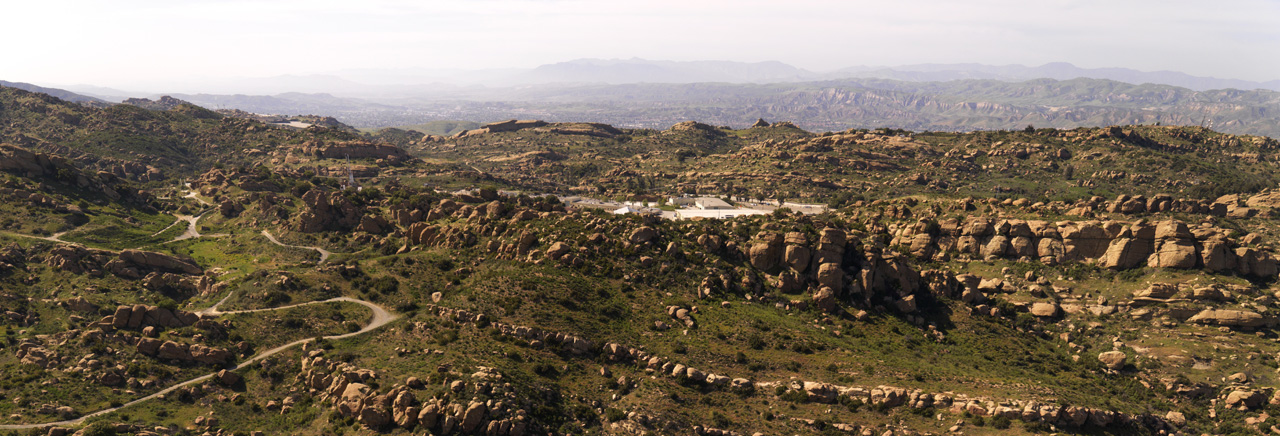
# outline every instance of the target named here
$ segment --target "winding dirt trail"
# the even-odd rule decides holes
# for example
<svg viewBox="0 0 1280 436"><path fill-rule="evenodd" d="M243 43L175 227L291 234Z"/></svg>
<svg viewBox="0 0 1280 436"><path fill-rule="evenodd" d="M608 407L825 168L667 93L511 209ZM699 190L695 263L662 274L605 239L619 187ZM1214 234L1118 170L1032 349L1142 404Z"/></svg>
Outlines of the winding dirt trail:
<svg viewBox="0 0 1280 436"><path fill-rule="evenodd" d="M36 239L59 243L72 243L70 242L59 239L64 235L70 231L65 231L57 233L47 237L23 234L4 231L5 232L0 232L6 235L27 238Z"/></svg>
<svg viewBox="0 0 1280 436"><path fill-rule="evenodd" d="M198 198L198 193L193 190L190 190L190 183L186 183L185 186L188 190L188 194L181 198L188 198L193 199L203 205L208 206L213 205L211 203L199 197Z"/></svg>
<svg viewBox="0 0 1280 436"><path fill-rule="evenodd" d="M342 339L357 336L374 330L396 320L400 316L390 313L386 308L370 302L346 297L341 297L273 308L232 311L221 311L216 308L233 295L229 294L216 304L197 313L203 315L216 315L264 312L282 310L304 306L337 302L355 303L369 308L372 312L372 317L367 325L355 332L323 337L325 339ZM162 396L184 387L203 382L215 376L214 372L179 383L152 394L134 400L117 407L108 408L73 419L61 421L35 424L16 424L0 425L0 430L15 430L62 426L78 425L91 418L103 415ZM250 358L243 361L230 370L235 371L290 348L313 341L313 337L292 342L261 352Z"/></svg>
<svg viewBox="0 0 1280 436"><path fill-rule="evenodd" d="M185 232L166 242L167 243L203 237L225 237L230 235L225 233L204 235L199 232L198 221L213 210L207 209L196 215L190 215L174 214L176 219L174 223L152 235L157 236L182 223L187 223L187 228Z"/></svg>
<svg viewBox="0 0 1280 436"><path fill-rule="evenodd" d="M275 311L311 305L339 302L359 304L371 310L372 316L367 325L357 331L340 335L324 336L323 339L343 339L367 333L383 326L399 318L385 308L371 302L347 297L340 297L273 308L227 311L223 311L218 308L235 294L230 293L225 297L210 307L195 312L202 316L217 316L231 314L253 313ZM29 424L0 424L0 430L16 430L78 425L91 418L111 413L167 394L184 387L203 382L215 376L216 371L175 384L157 392L134 400L119 406L101 410L72 419L52 422ZM205 236L215 237L227 235L201 235L198 231L198 220L213 209L209 208L196 216L176 215L177 221L156 234L157 235L182 222L188 222L188 230L170 242ZM314 338L307 338L285 344L259 353L241 362L229 370L234 371L296 346L314 341ZM323 263L334 253L319 247L297 246L281 243L268 231L261 232L270 242L283 247L317 251L320 255L319 263ZM7 235L37 239L61 243L68 243L59 238L67 232L62 232L46 237L3 232ZM191 198L206 206L211 204L197 196L197 192L191 191L182 198Z"/></svg>
<svg viewBox="0 0 1280 436"><path fill-rule="evenodd" d="M297 246L285 244L278 241L268 230L264 230L260 233L267 238L271 242L279 246L290 248L303 249L317 251L320 255L320 260L316 263L324 263L333 253L322 248L309 246Z"/></svg>

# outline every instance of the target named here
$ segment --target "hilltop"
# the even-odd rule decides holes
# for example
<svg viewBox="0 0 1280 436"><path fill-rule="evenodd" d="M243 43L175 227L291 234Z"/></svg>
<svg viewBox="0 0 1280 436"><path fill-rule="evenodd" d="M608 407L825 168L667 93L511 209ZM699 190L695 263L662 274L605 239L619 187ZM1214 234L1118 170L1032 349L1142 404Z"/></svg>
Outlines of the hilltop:
<svg viewBox="0 0 1280 436"><path fill-rule="evenodd" d="M303 149L359 146L363 150L349 154L358 159L374 160L402 155L400 151L389 149L379 151L372 143L364 143L352 128L325 117L296 117L318 125L308 129L288 129L257 120L224 115L173 97L165 97L158 100L134 99L128 103L102 108L83 106L47 95L0 87L0 132L0 142L9 142L29 149L62 155L86 166L135 181L171 184L217 166L257 166L292 152L296 155L294 163L309 162L325 165L324 159L341 159L342 155L304 155Z"/></svg>

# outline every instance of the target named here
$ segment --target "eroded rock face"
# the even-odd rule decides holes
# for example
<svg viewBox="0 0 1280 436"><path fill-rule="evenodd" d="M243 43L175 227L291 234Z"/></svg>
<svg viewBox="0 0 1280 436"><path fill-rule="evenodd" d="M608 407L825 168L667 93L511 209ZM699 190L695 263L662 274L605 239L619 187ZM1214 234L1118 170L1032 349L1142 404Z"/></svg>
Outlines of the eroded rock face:
<svg viewBox="0 0 1280 436"><path fill-rule="evenodd" d="M307 209L298 214L296 225L297 230L304 233L311 233L330 230L352 229L358 225L365 214L340 192L326 192L316 189L312 189L303 195L302 199Z"/></svg>
<svg viewBox="0 0 1280 436"><path fill-rule="evenodd" d="M203 274L203 269L191 261L177 258L163 253L127 249L120 252L119 259L141 270L148 271L155 270L159 271L195 275Z"/></svg>
<svg viewBox="0 0 1280 436"><path fill-rule="evenodd" d="M64 157L31 151L13 144L3 143L0 147L0 171L13 173L30 177L64 177L70 174L71 180L78 187L87 189L87 194L99 193L115 201L131 194L122 195L119 189L122 180L114 174L107 172L94 173L83 170ZM142 175L163 178L161 174L144 172ZM139 179L146 180L143 176Z"/></svg>
<svg viewBox="0 0 1280 436"><path fill-rule="evenodd" d="M384 159L390 161L401 161L408 160L408 154L404 150L392 145L363 141L338 142L308 141L301 146L300 150L304 155L320 157L328 159L343 159L347 158L358 159Z"/></svg>
<svg viewBox="0 0 1280 436"><path fill-rule="evenodd" d="M44 263L60 270L78 274L86 274L97 275L103 273L103 266L112 260L114 254L108 251L88 248L73 244L61 244L52 248L45 257Z"/></svg>
<svg viewBox="0 0 1280 436"><path fill-rule="evenodd" d="M504 121L489 123L480 128L459 132L454 136L457 138L480 135L488 133L513 132L525 129L538 128L548 126L547 122L539 120L517 120L513 119Z"/></svg>
<svg viewBox="0 0 1280 436"><path fill-rule="evenodd" d="M1177 239L1173 240L1162 240L1158 242L1155 251L1148 259L1148 266L1162 268L1172 268L1187 269L1194 268L1199 260L1194 243L1190 240L1182 239Z"/></svg>
<svg viewBox="0 0 1280 436"><path fill-rule="evenodd" d="M1258 313L1245 310L1207 309L1193 316L1188 320L1189 322L1213 325L1233 327L1258 327L1275 323L1274 319L1266 317Z"/></svg>
<svg viewBox="0 0 1280 436"><path fill-rule="evenodd" d="M1114 240L1108 247L1106 252L1100 260L1100 266L1105 268L1120 269L1128 269L1139 265L1147 258L1150 253L1150 249L1141 240L1134 238L1120 238Z"/></svg>

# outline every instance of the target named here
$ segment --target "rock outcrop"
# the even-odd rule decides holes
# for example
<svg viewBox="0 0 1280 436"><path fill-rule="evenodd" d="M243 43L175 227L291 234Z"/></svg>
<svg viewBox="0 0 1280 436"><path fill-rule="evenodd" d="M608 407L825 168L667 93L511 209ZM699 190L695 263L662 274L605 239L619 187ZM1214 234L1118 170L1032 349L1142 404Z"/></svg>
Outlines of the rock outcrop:
<svg viewBox="0 0 1280 436"><path fill-rule="evenodd" d="M31 178L59 178L78 187L90 190L86 194L98 193L109 199L116 200L133 195L120 178L108 172L92 173L81 169L69 160L55 155L33 152L21 147L6 143L0 143L0 171L12 173Z"/></svg>
<svg viewBox="0 0 1280 436"><path fill-rule="evenodd" d="M406 151L392 145L363 141L336 142L316 141L308 141L300 146L300 151L305 155L331 159L343 159L347 158L358 159L378 159L393 162L407 161L409 157Z"/></svg>
<svg viewBox="0 0 1280 436"><path fill-rule="evenodd" d="M1182 222L1169 220L1153 224L1143 221L1128 223L1113 221L1064 221L1060 222L1009 220L996 220L984 217L971 217L962 222L953 218L933 225L913 225L894 230L892 243L907 246L913 255L927 257L955 253L976 258L1004 258L1038 260L1048 264L1076 261L1094 262L1105 268L1124 269L1142 266L1185 269L1201 267L1214 272L1232 271L1244 275L1265 278L1276 277L1277 261L1272 253L1249 247L1233 248L1225 229L1203 226L1192 229Z"/></svg>

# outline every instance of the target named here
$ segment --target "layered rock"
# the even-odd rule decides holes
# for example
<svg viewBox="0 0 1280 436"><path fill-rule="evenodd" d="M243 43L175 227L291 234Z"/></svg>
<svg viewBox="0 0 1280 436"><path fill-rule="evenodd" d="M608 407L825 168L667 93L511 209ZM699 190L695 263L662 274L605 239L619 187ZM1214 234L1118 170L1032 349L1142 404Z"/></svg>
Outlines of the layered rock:
<svg viewBox="0 0 1280 436"><path fill-rule="evenodd" d="M213 286L212 279L201 276L203 269L193 261L162 253L129 249L116 253L105 250L92 249L73 244L60 244L49 250L44 259L44 263L71 273L99 276L107 272L126 279L142 279L146 287L155 290L166 288L175 288L190 292L199 291Z"/></svg>
<svg viewBox="0 0 1280 436"><path fill-rule="evenodd" d="M309 141L300 146L300 151L306 155L332 159L343 159L347 158L358 159L382 159L395 162L409 160L409 155L402 149L392 145L362 141L337 142Z"/></svg>

